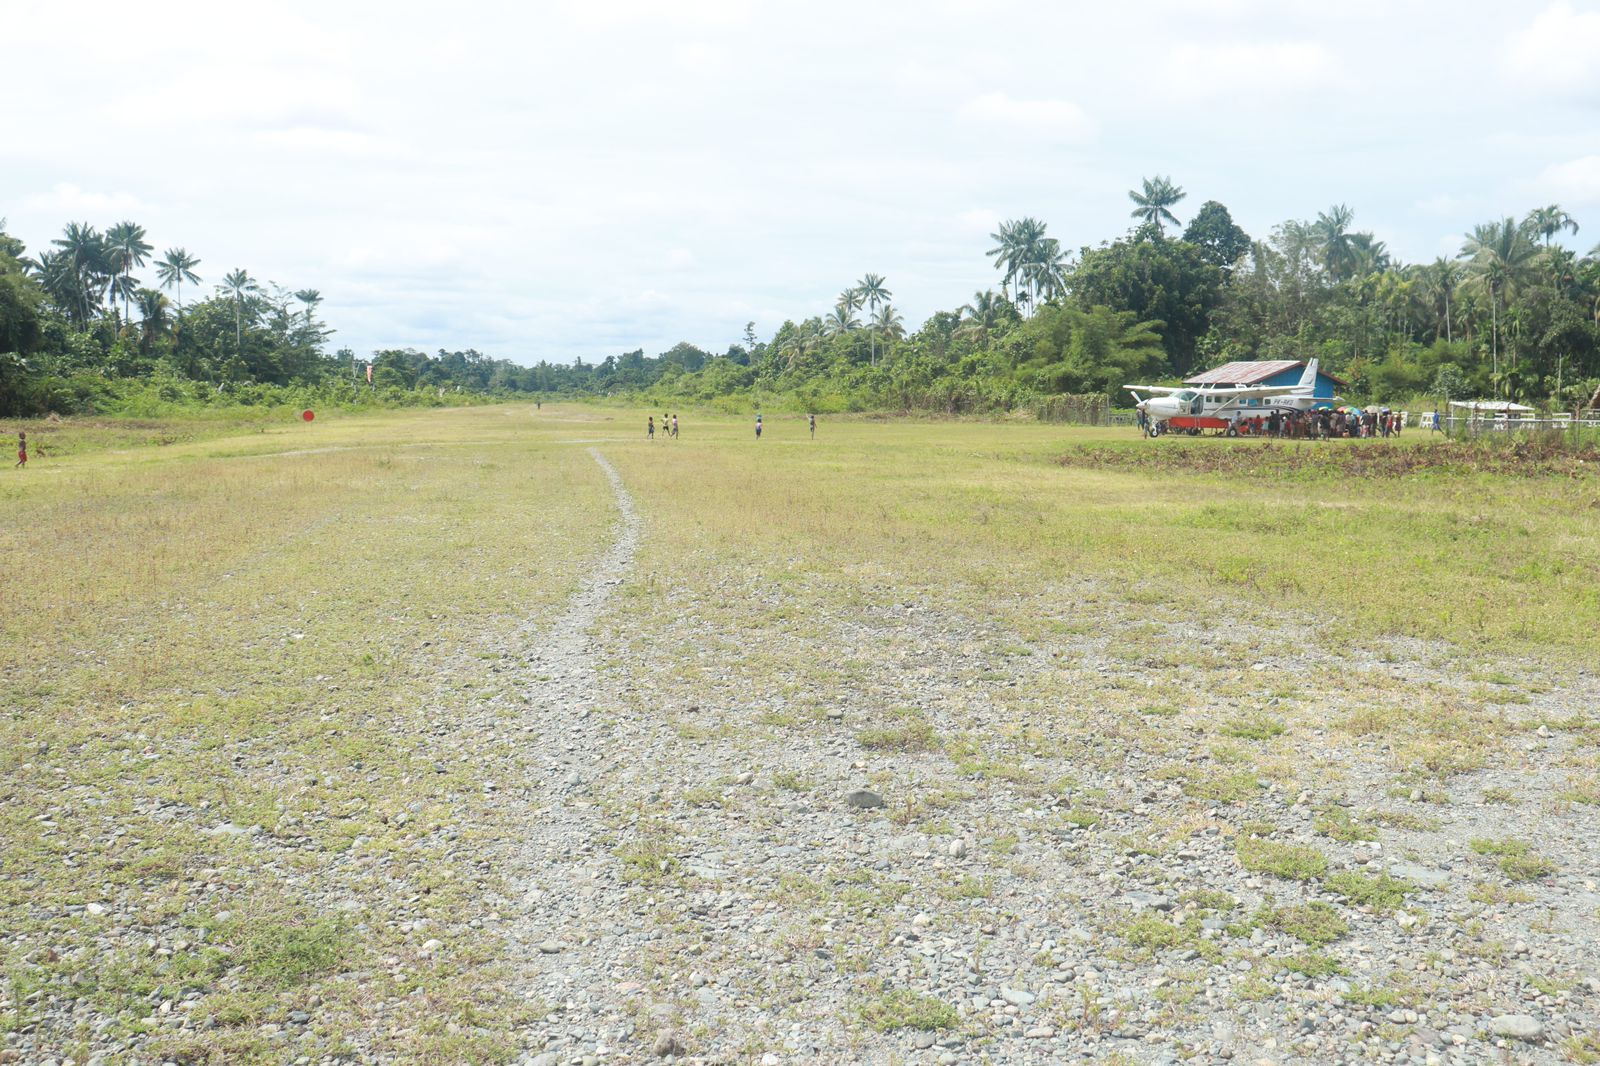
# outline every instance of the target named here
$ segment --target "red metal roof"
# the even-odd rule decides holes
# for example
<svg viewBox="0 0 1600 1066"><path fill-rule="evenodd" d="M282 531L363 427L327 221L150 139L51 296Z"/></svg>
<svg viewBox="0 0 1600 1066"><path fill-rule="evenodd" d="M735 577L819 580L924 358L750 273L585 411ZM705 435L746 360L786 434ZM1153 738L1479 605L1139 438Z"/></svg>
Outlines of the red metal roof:
<svg viewBox="0 0 1600 1066"><path fill-rule="evenodd" d="M1295 360L1273 360L1269 361L1235 361L1186 379L1185 384L1205 384L1246 385L1255 383L1287 370L1304 367L1304 362Z"/></svg>

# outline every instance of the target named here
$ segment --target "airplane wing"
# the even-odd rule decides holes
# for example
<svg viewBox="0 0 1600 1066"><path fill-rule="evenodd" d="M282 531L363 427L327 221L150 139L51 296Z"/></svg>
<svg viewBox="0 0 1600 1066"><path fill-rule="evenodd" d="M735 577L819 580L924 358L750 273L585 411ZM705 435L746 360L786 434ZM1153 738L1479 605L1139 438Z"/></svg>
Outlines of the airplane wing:
<svg viewBox="0 0 1600 1066"><path fill-rule="evenodd" d="M1124 385L1125 389L1132 392L1147 392L1159 394L1171 394L1183 391L1183 387L1170 387L1139 385Z"/></svg>

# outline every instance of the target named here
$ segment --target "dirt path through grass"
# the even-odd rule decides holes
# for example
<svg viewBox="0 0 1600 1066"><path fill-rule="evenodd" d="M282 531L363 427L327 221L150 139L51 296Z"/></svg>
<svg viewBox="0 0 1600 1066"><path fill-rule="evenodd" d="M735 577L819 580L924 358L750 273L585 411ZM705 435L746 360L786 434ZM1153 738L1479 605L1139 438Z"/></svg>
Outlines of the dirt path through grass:
<svg viewBox="0 0 1600 1066"><path fill-rule="evenodd" d="M611 546L588 573L553 625L538 617L528 619L521 634L533 646L518 686L526 705L526 730L546 736L562 750L547 750L546 804L529 809L527 829L515 848L513 884L522 887L520 917L512 924L511 939L520 956L512 963L523 974L524 998L551 1001L551 991L573 983L561 975L569 970L593 971L608 962L596 956L614 953L612 938L578 938L567 934L579 914L609 909L618 901L598 901L594 898L615 881L606 874L614 859L594 842L605 830L599 809L589 798L592 778L618 763L621 736L593 708L602 684L598 668L609 637L595 628L613 594L631 569L643 524L620 474L597 448L588 449L609 480L618 515Z"/></svg>

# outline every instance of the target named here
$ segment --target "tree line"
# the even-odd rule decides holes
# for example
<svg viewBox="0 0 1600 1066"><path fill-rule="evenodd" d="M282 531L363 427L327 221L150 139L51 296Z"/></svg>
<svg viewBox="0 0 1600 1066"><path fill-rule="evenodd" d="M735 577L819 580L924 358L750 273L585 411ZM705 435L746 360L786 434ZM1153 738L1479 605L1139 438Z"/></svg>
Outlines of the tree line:
<svg viewBox="0 0 1600 1066"><path fill-rule="evenodd" d="M843 288L831 309L786 321L768 338L757 337L754 323L718 353L684 342L654 357L637 350L597 360L521 366L474 351L326 351L330 331L317 317L321 293L260 282L240 268L226 273L207 295L183 299L204 284L201 261L179 246L155 258L142 226L124 221L103 230L74 222L35 256L0 227L0 414L76 409L116 382L155 382L178 397L247 398L275 388L319 388L394 402L446 402L452 394L645 395L688 402L787 402L814 409L1007 410L1059 395L1099 394L1121 403L1123 383L1172 380L1230 360L1319 357L1355 400L1494 396L1574 409L1590 401L1600 384L1600 247L1580 256L1556 240L1579 232L1578 222L1557 204L1486 222L1464 234L1459 253L1426 263L1403 263L1341 203L1253 238L1219 201L1206 200L1185 223L1179 216L1186 191L1159 175L1129 191L1131 227L1120 237L1068 251L1037 217L1010 219L997 227L988 256L998 280L959 307L936 312L914 331L907 329L885 275L870 272ZM147 264L155 266L154 288L139 278Z"/></svg>
<svg viewBox="0 0 1600 1066"><path fill-rule="evenodd" d="M1579 232L1579 223L1557 204L1486 222L1464 234L1458 254L1423 263L1404 263L1373 233L1356 227L1354 212L1343 203L1253 237L1237 225L1226 205L1209 199L1184 223L1178 214L1187 192L1168 177L1157 175L1130 191L1132 226L1123 236L1069 253L1036 217L1007 220L991 236L998 287L979 290L961 307L935 313L916 331L907 333L889 302L886 279L873 273L843 292L830 312L785 322L769 341L747 337L717 357L684 344L652 361L634 353L595 365L589 382L599 388L641 389L702 401L737 392L793 397L800 406L972 410L1013 408L1062 394L1096 394L1124 403L1123 383L1173 381L1231 360L1312 358L1346 381L1349 399L1404 402L1493 396L1574 410L1593 403L1600 388L1600 247L1580 256L1555 238ZM870 292L877 298L866 322L855 317Z"/></svg>

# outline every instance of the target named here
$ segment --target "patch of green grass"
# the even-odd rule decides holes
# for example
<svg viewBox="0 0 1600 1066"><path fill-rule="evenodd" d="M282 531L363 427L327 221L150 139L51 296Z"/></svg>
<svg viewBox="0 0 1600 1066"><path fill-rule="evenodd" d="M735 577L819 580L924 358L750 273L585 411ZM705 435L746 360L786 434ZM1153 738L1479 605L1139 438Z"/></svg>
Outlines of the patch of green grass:
<svg viewBox="0 0 1600 1066"><path fill-rule="evenodd" d="M1319 900L1307 904L1276 908L1265 908L1261 918L1262 924L1277 928L1314 947L1320 947L1338 940L1348 933L1350 927L1334 906Z"/></svg>
<svg viewBox="0 0 1600 1066"><path fill-rule="evenodd" d="M895 713L896 721L888 725L864 729L857 733L857 741L864 748L875 751L886 751L907 753L935 751L940 747L940 739L932 724L915 710L902 710Z"/></svg>
<svg viewBox="0 0 1600 1066"><path fill-rule="evenodd" d="M1561 1050L1569 1062L1586 1066L1593 1066L1600 1063L1600 1033L1588 1033L1571 1036L1561 1044Z"/></svg>
<svg viewBox="0 0 1600 1066"><path fill-rule="evenodd" d="M1201 911L1230 912L1238 907L1238 900L1226 891L1215 889L1199 889L1186 893L1180 898L1180 902L1194 905L1196 909Z"/></svg>
<svg viewBox="0 0 1600 1066"><path fill-rule="evenodd" d="M1220 731L1225 736L1251 740L1267 740L1281 735L1288 729L1282 721L1263 714L1255 714L1236 718L1223 725Z"/></svg>
<svg viewBox="0 0 1600 1066"><path fill-rule="evenodd" d="M237 942L236 961L258 980L282 987L293 986L313 977L337 970L354 952L354 940L340 922L328 918L300 922L256 919L231 921L222 936Z"/></svg>
<svg viewBox="0 0 1600 1066"><path fill-rule="evenodd" d="M1306 952L1283 959L1280 964L1284 970L1301 974L1311 978L1326 977L1346 973L1346 968L1336 960L1325 954L1318 952Z"/></svg>
<svg viewBox="0 0 1600 1066"><path fill-rule="evenodd" d="M788 791L799 792L809 792L813 786L811 780L801 774L790 771L783 771L773 775L772 782L775 787Z"/></svg>
<svg viewBox="0 0 1600 1066"><path fill-rule="evenodd" d="M1567 802L1591 805L1600 805L1600 777L1591 776L1583 778L1576 777L1570 778L1566 786L1557 793L1557 799Z"/></svg>
<svg viewBox="0 0 1600 1066"><path fill-rule="evenodd" d="M1286 879L1306 881L1321 878L1327 871L1328 859L1315 848L1281 843L1254 837L1240 837L1235 842L1235 852L1243 866L1248 870Z"/></svg>
<svg viewBox="0 0 1600 1066"><path fill-rule="evenodd" d="M1153 717L1175 717L1181 712L1176 706L1165 704L1149 705L1138 708L1140 714Z"/></svg>
<svg viewBox="0 0 1600 1066"><path fill-rule="evenodd" d="M1119 936L1134 947L1150 950L1165 950L1190 941L1190 934L1180 926L1154 915L1141 915L1122 925L1117 931Z"/></svg>
<svg viewBox="0 0 1600 1066"><path fill-rule="evenodd" d="M691 807L704 808L723 807L726 801L722 790L709 786L700 786L686 790L682 797L684 802Z"/></svg>
<svg viewBox="0 0 1600 1066"><path fill-rule="evenodd" d="M669 837L662 835L647 835L615 849L615 854L623 865L622 876L624 880L645 883L654 883L665 879L678 865L678 857Z"/></svg>
<svg viewBox="0 0 1600 1066"><path fill-rule="evenodd" d="M966 875L958 882L941 884L937 891L940 897L947 900L985 899L992 895L992 882L989 878Z"/></svg>
<svg viewBox="0 0 1600 1066"><path fill-rule="evenodd" d="M1314 824L1315 831L1343 843L1352 843L1379 839L1376 827L1357 820L1345 807L1335 805L1326 809L1319 814Z"/></svg>
<svg viewBox="0 0 1600 1066"><path fill-rule="evenodd" d="M1233 803L1246 801L1255 797L1264 786L1251 772L1239 772L1226 775L1188 775L1184 777L1183 789L1186 795L1199 799Z"/></svg>
<svg viewBox="0 0 1600 1066"><path fill-rule="evenodd" d="M1101 817L1097 812L1081 807L1073 807L1061 815L1063 821L1069 824L1084 828L1090 828L1099 823Z"/></svg>
<svg viewBox="0 0 1600 1066"><path fill-rule="evenodd" d="M960 1025L960 1016L955 1007L934 997L909 990L900 989L888 992L861 1007L859 1012L862 1019L868 1026L880 1032L889 1032L908 1029L927 1032L954 1029Z"/></svg>
<svg viewBox="0 0 1600 1066"><path fill-rule="evenodd" d="M1353 872L1346 871L1333 874L1324 880L1324 888L1349 900L1352 905L1368 907L1379 913L1386 913L1397 909L1415 888L1411 882L1385 874L1373 877Z"/></svg>
<svg viewBox="0 0 1600 1066"><path fill-rule="evenodd" d="M1537 854L1529 843L1513 838L1497 840L1483 838L1470 841L1474 852L1495 858L1502 873L1513 882L1529 881L1552 874L1558 869L1553 862Z"/></svg>

